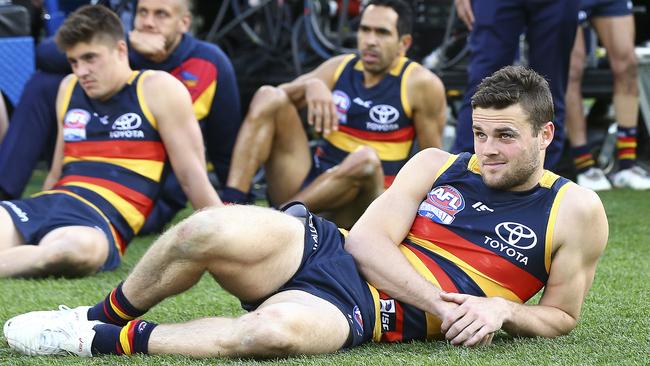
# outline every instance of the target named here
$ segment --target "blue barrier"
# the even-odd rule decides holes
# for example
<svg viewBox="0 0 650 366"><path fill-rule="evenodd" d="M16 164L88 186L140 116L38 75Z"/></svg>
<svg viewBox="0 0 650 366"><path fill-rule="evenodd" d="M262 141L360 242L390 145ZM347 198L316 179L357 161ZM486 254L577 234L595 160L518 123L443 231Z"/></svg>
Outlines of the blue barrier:
<svg viewBox="0 0 650 366"><path fill-rule="evenodd" d="M34 42L32 37L10 37L8 38L0 38L0 89L14 106L17 104L25 84L34 71L35 67L34 54Z"/></svg>

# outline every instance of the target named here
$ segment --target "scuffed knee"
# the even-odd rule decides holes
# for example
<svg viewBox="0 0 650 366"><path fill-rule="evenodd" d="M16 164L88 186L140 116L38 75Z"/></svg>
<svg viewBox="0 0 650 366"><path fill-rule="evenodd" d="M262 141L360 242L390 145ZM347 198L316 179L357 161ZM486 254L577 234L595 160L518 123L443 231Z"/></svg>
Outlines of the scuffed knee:
<svg viewBox="0 0 650 366"><path fill-rule="evenodd" d="M231 206L215 207L199 211L195 213L172 228L166 235L164 247L169 251L169 255L175 258L203 261L226 256L232 252L232 247L237 246L241 237L247 234L245 224L248 211L255 208L244 206L233 205Z"/></svg>
<svg viewBox="0 0 650 366"><path fill-rule="evenodd" d="M244 315L237 320L239 332L235 335L236 339L233 340L232 345L236 346L237 350L233 349L234 353L241 356L270 357L284 357L294 355L301 353L301 340L305 335L301 333L305 325L288 309L272 306Z"/></svg>

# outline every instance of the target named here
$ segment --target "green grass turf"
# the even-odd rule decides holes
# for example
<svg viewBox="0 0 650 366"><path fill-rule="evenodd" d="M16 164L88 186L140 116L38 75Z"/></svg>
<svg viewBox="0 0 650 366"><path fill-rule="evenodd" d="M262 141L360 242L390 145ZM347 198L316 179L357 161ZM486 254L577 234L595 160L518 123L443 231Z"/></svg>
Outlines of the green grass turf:
<svg viewBox="0 0 650 366"><path fill-rule="evenodd" d="M570 335L554 339L514 339L502 332L497 336L492 346L478 349L455 348L443 342L399 344L371 344L331 355L270 361L236 360L196 360L174 356L103 357L91 359L81 359L74 357L24 357L10 350L4 340L0 340L0 365L192 365L277 363L282 364L335 365L359 364L374 365L458 365L576 365L633 364L646 365L650 363L650 306L648 302L650 288L650 192L636 192L625 190L617 190L601 194L608 214L610 229L610 240L597 271L595 282L586 301L579 326ZM14 315L33 310L56 308L60 304L73 306L94 304L126 275L154 239L150 236L136 239L130 246L122 265L118 270L84 279L66 280L49 279L41 280L24 280L0 279L0 322ZM165 301L146 314L146 319L158 322L177 322L210 315L236 315L242 313L238 302L219 288L210 277L205 276L196 287L185 293ZM200 334L188 334L188 337L200 337Z"/></svg>

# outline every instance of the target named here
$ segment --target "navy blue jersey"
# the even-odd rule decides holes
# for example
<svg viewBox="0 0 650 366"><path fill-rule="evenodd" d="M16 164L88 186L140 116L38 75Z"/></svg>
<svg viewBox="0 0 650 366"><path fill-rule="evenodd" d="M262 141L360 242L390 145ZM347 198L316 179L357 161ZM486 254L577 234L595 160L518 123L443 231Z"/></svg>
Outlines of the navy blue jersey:
<svg viewBox="0 0 650 366"><path fill-rule="evenodd" d="M339 119L339 129L325 137L325 145L318 154L319 159L338 165L348 154L365 145L373 148L381 159L385 177L385 187L389 186L399 170L407 161L412 147L415 135L411 109L406 97L406 80L408 75L417 64L403 57L399 61L379 83L369 88L364 87L363 65L358 56L348 55L339 66L334 76L335 84L332 92Z"/></svg>
<svg viewBox="0 0 650 366"><path fill-rule="evenodd" d="M457 156L452 155L418 208L418 212L408 235L400 246L401 250L417 271L444 291L491 297L498 296L519 303L526 302L546 284L551 262L553 232L559 205L570 181L546 170L535 188L522 192L514 192L491 189L482 182L477 157L466 152ZM375 332L375 339L385 341L407 341L411 339L433 339L441 337L438 319L409 305L401 303L380 292L373 291L379 315L376 321L376 329L381 328L381 333Z"/></svg>
<svg viewBox="0 0 650 366"><path fill-rule="evenodd" d="M58 192L70 194L96 209L106 216L121 237L120 243L126 243L140 230L160 190L160 184L167 159L165 149L157 129L157 123L144 101L141 84L148 72L135 72L124 87L107 101L100 101L89 98L78 84L75 77L69 84L64 96L64 104L61 117L64 142L64 155L62 176L53 189L43 193ZM123 244L120 249L124 251Z"/></svg>

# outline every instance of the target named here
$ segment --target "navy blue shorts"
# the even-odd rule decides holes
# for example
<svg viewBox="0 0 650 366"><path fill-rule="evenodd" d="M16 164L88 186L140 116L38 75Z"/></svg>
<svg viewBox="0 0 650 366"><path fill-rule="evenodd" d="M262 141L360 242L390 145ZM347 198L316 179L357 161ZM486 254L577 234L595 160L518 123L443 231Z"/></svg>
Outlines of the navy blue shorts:
<svg viewBox="0 0 650 366"><path fill-rule="evenodd" d="M45 194L31 198L8 201L0 201L0 203L9 213L17 230L22 234L26 244L37 245L44 236L55 229L68 226L86 226L96 228L104 233L108 240L109 250L108 258L99 271L114 270L120 263L120 255L108 221L93 208L68 194L60 193L53 194Z"/></svg>
<svg viewBox="0 0 650 366"><path fill-rule="evenodd" d="M300 267L291 279L280 288L277 292L292 290L304 291L327 301L337 307L349 321L350 335L343 348L352 347L370 341L373 335L375 315L375 310L372 296L366 282L360 275L352 256L344 250L344 237L334 224L309 212L305 206L300 203L295 202L289 204L282 209L285 213L303 220L305 224L304 254ZM253 310L262 303L265 299L253 304L241 303L246 310Z"/></svg>
<svg viewBox="0 0 650 366"><path fill-rule="evenodd" d="M580 25L593 17L606 17L630 15L632 14L632 1L628 0L581 0L580 5L580 9L578 18Z"/></svg>

